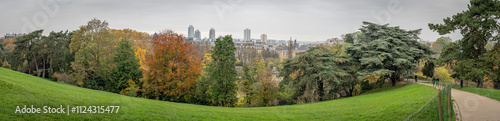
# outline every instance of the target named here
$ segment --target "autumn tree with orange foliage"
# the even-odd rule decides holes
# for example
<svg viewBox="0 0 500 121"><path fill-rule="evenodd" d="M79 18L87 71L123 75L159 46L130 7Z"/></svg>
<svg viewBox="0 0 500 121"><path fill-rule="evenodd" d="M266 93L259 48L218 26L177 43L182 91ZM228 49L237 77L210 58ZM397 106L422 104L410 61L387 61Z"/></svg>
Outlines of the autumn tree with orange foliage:
<svg viewBox="0 0 500 121"><path fill-rule="evenodd" d="M150 68L144 71L144 78L142 79L143 85L143 95L147 98L180 102L186 102L188 96L191 92L192 87L200 74L201 70L201 59L198 58L194 46L191 42L184 42L182 36L169 30L156 34L158 35L152 39L154 54L147 56L146 65Z"/></svg>

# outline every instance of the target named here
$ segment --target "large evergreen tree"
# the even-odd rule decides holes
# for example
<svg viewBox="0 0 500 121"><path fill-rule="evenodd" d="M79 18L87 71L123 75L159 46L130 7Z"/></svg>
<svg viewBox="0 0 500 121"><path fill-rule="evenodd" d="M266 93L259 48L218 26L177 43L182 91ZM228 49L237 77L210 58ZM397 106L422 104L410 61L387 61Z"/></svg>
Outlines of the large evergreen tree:
<svg viewBox="0 0 500 121"><path fill-rule="evenodd" d="M237 86L235 82L237 79L237 73L235 67L236 58L235 57L235 52L236 48L234 47L234 43L230 35L228 35L223 38L219 38L215 41L215 45L211 55L213 60L210 64L209 79L210 80L214 81L211 87L212 97L215 104L222 106L230 106L237 101L236 94Z"/></svg>
<svg viewBox="0 0 500 121"><path fill-rule="evenodd" d="M471 0L467 10L447 18L443 19L444 24L429 24L429 28L437 32L442 35L447 34L456 30L460 30L460 32L463 36L462 40L458 42L459 47L461 46L464 48L463 53L463 60L455 62L458 63L462 63L465 65L464 70L464 78L472 80L477 82L477 87L482 87L483 77L489 73L485 71L484 61L480 59L486 52L485 46L488 41L496 41L500 40L500 36L499 34L500 27L498 22L500 17L500 1L496 0ZM456 72L459 72L461 68L457 67L452 69ZM446 56L452 53L445 53ZM456 74L455 72L454 77L458 77ZM495 46L499 46L498 42ZM458 51L452 51L456 53Z"/></svg>
<svg viewBox="0 0 500 121"><path fill-rule="evenodd" d="M14 50L12 52L9 63L10 63L13 69L13 70L17 70L23 72L27 72L25 73L31 74L33 73L32 69L26 69L28 65L23 65L26 64L30 64L32 60L36 60L34 55L38 52L36 51L31 51L33 47L34 43L35 43L41 40L43 30L36 30L24 36L17 38L17 41L14 42L15 46L16 45ZM28 63L23 63L26 62Z"/></svg>
<svg viewBox="0 0 500 121"><path fill-rule="evenodd" d="M486 63L484 64L486 69L484 69L488 72L487 77L494 82L494 88L496 89L500 89L500 46L496 46L492 49L487 51L487 53L485 53L484 57L483 57L480 59Z"/></svg>
<svg viewBox="0 0 500 121"><path fill-rule="evenodd" d="M423 75L424 75L431 78L434 76L434 71L435 65L433 61L426 61L423 69L422 70Z"/></svg>
<svg viewBox="0 0 500 121"><path fill-rule="evenodd" d="M114 58L114 62L116 66L113 71L111 79L106 83L107 89L108 90L117 93L124 89L128 87L127 82L129 79L134 81L136 83L134 84L142 85L139 79L142 78L142 71L139 70L140 65L139 64L139 60L135 57L134 52L134 51L131 46L132 46L130 42L126 39L122 39L118 44L117 52L115 53Z"/></svg>
<svg viewBox="0 0 500 121"><path fill-rule="evenodd" d="M360 29L362 33L359 37L359 42L350 47L347 48L347 53L353 57L353 61L360 64L359 72L357 70L357 76L360 81L368 77L372 77L376 75L389 78L394 86L401 78L410 76L414 70L413 68L417 65L420 60L431 60L432 58L430 55L434 53L429 47L418 42L419 36L420 30L404 30L398 27L389 27L388 24L384 25L380 25L368 22L363 22L364 26Z"/></svg>
<svg viewBox="0 0 500 121"><path fill-rule="evenodd" d="M352 89L351 86L345 86L356 80L348 78L352 75L349 72L350 68L352 68L349 63L349 59L344 56L338 56L331 52L327 49L322 47L314 47L309 49L305 52L301 53L296 57L292 59L287 59L283 64L283 70L280 71L280 75L284 77L284 81L280 82L280 86L282 86L291 83L295 91L295 92L291 97L299 102L298 103L314 102L332 98L332 95L325 97L329 94L335 94L341 91L345 91L345 93L352 93Z"/></svg>
<svg viewBox="0 0 500 121"><path fill-rule="evenodd" d="M353 34L355 33L348 33L350 34L346 34L344 39L346 44L347 43L353 44L354 42L354 35Z"/></svg>
<svg viewBox="0 0 500 121"><path fill-rule="evenodd" d="M39 61L34 64L30 62L30 65L36 65L36 71L41 74L42 77L46 77L50 76L56 72L62 73L64 72L68 72L71 70L70 66L73 56L69 52L69 43L71 38L71 34L67 31L61 31L59 32L50 32L49 36L43 37L40 41L36 42L32 49L36 50L36 60Z"/></svg>

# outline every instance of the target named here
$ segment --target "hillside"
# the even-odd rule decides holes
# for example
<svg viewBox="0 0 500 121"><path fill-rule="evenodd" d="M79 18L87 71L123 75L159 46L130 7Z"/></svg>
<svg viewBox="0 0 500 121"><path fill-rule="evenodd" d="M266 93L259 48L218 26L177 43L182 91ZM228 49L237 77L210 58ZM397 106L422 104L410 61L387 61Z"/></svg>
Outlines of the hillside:
<svg viewBox="0 0 500 121"><path fill-rule="evenodd" d="M70 85L64 84L33 76L1 68L0 69L0 114L0 119L33 120L33 119L42 120L56 119L63 120L101 120L105 119L110 120L186 120L253 120L403 120L418 110L435 95L436 91L431 87L414 84L410 84L376 90L359 96L307 104L270 107L243 108L206 106L178 103L125 96L113 93L82 88ZM119 112L114 114L78 114L74 113L66 114L20 114L15 112L17 106L23 107L24 105L42 108L44 106L59 107L60 105L67 106L120 106Z"/></svg>

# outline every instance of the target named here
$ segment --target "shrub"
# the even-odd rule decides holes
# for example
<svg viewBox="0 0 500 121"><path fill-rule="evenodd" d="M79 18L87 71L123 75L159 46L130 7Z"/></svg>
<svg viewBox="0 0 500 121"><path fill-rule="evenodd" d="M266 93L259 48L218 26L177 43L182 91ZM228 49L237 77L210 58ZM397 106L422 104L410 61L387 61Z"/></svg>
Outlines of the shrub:
<svg viewBox="0 0 500 121"><path fill-rule="evenodd" d="M59 82L58 79L60 78L60 74L57 72L55 72L50 78L51 80Z"/></svg>
<svg viewBox="0 0 500 121"><path fill-rule="evenodd" d="M64 83L72 85L74 85L79 86L74 82L73 75L69 73L59 73L57 72L53 74L52 77L53 78L58 82Z"/></svg>
<svg viewBox="0 0 500 121"><path fill-rule="evenodd" d="M443 81L452 81L453 83L453 77L452 79L451 74L449 74L447 69L444 67L437 67L439 68L435 68L435 75L434 73L435 77L436 77Z"/></svg>
<svg viewBox="0 0 500 121"><path fill-rule="evenodd" d="M103 79L99 77L95 77L97 78L89 78L84 80L84 84L86 88L88 88L96 90L104 90L105 82L107 82Z"/></svg>
<svg viewBox="0 0 500 121"><path fill-rule="evenodd" d="M11 65L6 61L5 60L2 64L1 68L2 66L2 68L11 69Z"/></svg>
<svg viewBox="0 0 500 121"><path fill-rule="evenodd" d="M130 79L126 82L128 83L128 87L120 91L120 95L121 94L129 96L135 97L137 96L137 92L140 90L138 90L139 86L137 86L133 80Z"/></svg>

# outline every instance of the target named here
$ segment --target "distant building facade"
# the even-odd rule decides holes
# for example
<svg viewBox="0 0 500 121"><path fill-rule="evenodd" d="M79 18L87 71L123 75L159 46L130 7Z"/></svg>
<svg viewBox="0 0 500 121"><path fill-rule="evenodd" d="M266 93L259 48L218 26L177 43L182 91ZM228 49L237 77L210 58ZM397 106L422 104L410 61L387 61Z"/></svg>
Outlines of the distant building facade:
<svg viewBox="0 0 500 121"><path fill-rule="evenodd" d="M244 40L247 41L251 39L251 30L247 28L247 29L244 30Z"/></svg>
<svg viewBox="0 0 500 121"><path fill-rule="evenodd" d="M209 32L209 40L213 42L214 40L215 42L215 31L212 27Z"/></svg>
<svg viewBox="0 0 500 121"><path fill-rule="evenodd" d="M188 30L188 37L190 38L194 38L194 27L191 25L189 25Z"/></svg>
<svg viewBox="0 0 500 121"><path fill-rule="evenodd" d="M24 36L27 34L23 33L6 33L8 34L4 35L4 39L10 39Z"/></svg>
<svg viewBox="0 0 500 121"><path fill-rule="evenodd" d="M266 34L262 34L261 37L261 41L267 44L268 44L267 35Z"/></svg>
<svg viewBox="0 0 500 121"><path fill-rule="evenodd" d="M196 30L195 32L195 36L194 34L195 38L197 38L199 41L201 38L201 34L199 30Z"/></svg>
<svg viewBox="0 0 500 121"><path fill-rule="evenodd" d="M289 41L286 45L283 46L283 45L278 46L275 50L277 52L280 59L285 59L289 57L289 53L288 50L290 46L292 49L292 53L291 53L292 58L293 58L298 55L298 53L304 52L308 50L311 46L307 45L299 45L297 42L297 40L292 41L291 37Z"/></svg>

